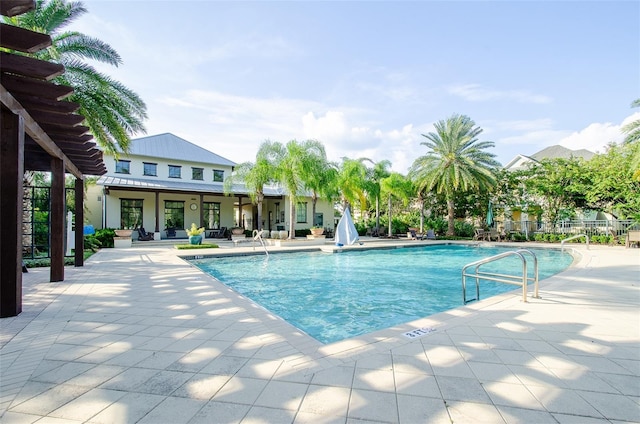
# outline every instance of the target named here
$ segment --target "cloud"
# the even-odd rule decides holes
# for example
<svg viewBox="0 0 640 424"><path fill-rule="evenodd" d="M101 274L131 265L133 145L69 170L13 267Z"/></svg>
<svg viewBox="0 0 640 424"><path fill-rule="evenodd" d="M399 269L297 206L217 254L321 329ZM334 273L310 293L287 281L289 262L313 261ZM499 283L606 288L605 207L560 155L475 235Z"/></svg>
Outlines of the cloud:
<svg viewBox="0 0 640 424"><path fill-rule="evenodd" d="M475 102L486 101L509 100L525 103L543 104L550 103L554 100L551 97L533 93L528 90L497 90L488 88L484 88L478 84L464 84L462 85L456 85L449 87L448 92L469 101Z"/></svg>
<svg viewBox="0 0 640 424"><path fill-rule="evenodd" d="M623 141L624 137L622 133L621 128L628 123L634 120L640 119L640 111L624 119L620 124L604 123L592 123L580 131L574 132L560 140L559 144L563 146L574 150L585 149L595 152L604 153L608 144L613 143L619 143Z"/></svg>

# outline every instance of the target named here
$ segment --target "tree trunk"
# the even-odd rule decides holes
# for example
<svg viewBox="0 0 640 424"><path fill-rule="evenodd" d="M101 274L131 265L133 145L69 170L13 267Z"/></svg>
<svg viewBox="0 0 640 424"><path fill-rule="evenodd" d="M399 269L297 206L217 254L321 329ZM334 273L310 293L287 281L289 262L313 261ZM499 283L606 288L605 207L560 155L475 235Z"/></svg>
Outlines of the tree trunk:
<svg viewBox="0 0 640 424"><path fill-rule="evenodd" d="M262 211L264 196L262 193L258 193L257 196L257 221L258 219L257 230L260 232L262 229Z"/></svg>
<svg viewBox="0 0 640 424"><path fill-rule="evenodd" d="M378 194L376 197L376 234L379 234L380 224L380 216L379 205L380 201L379 196Z"/></svg>
<svg viewBox="0 0 640 424"><path fill-rule="evenodd" d="M448 198L450 199L447 199L448 217L448 228L447 235L450 236L454 236L455 234L454 219L454 203L453 199Z"/></svg>
<svg viewBox="0 0 640 424"><path fill-rule="evenodd" d="M293 197L290 197L290 216L289 233L289 237L287 237L291 240L295 238L294 233L295 235L295 205Z"/></svg>
<svg viewBox="0 0 640 424"><path fill-rule="evenodd" d="M392 220L391 211L392 201L392 197L393 196L389 195L388 202L388 234L390 238L392 235Z"/></svg>
<svg viewBox="0 0 640 424"><path fill-rule="evenodd" d="M420 232L421 234L424 233L424 205L425 203L424 198L421 197L419 201L420 205Z"/></svg>

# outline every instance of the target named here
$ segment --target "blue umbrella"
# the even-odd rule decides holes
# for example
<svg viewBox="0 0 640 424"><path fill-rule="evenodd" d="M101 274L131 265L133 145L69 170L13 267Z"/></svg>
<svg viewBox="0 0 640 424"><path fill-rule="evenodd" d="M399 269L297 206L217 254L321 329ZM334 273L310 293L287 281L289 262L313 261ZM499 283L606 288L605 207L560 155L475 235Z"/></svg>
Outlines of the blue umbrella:
<svg viewBox="0 0 640 424"><path fill-rule="evenodd" d="M492 227L494 223L494 219L492 207L492 203L493 202L489 201L487 215L486 219L487 225L488 227Z"/></svg>

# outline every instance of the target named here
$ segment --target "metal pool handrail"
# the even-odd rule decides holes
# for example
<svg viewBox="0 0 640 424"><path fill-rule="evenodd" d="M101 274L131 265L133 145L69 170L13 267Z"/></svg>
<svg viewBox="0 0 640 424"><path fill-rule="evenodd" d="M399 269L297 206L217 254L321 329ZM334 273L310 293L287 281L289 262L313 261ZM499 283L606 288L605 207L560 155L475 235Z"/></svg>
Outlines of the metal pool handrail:
<svg viewBox="0 0 640 424"><path fill-rule="evenodd" d="M504 283L522 286L523 290L523 302L527 302L527 283L531 280L534 284L534 297L538 298L538 263L536 255L532 252L526 249L506 252L465 265L462 270L462 280L463 302L465 304L472 301L480 299L479 288L479 281L482 279ZM481 272L479 269L481 265L499 260L511 256L516 256L520 258L522 262L522 276L495 273ZM466 277L474 277L476 286L476 298L467 300L466 297ZM534 265L534 277L528 277L527 270L527 261L523 254L528 254L533 257ZM475 267L474 273L467 273L467 269L471 267Z"/></svg>
<svg viewBox="0 0 640 424"><path fill-rule="evenodd" d="M579 234L568 238L561 241L561 252L565 251L564 250L564 243L568 241L576 239L581 237L585 237L586 241L586 249L589 250L589 236L586 234Z"/></svg>
<svg viewBox="0 0 640 424"><path fill-rule="evenodd" d="M269 256L269 253L266 247L266 245L262 237L262 230L253 230L253 239L254 243L257 239L260 242L265 252L266 256ZM254 245L254 251L255 249L255 243Z"/></svg>

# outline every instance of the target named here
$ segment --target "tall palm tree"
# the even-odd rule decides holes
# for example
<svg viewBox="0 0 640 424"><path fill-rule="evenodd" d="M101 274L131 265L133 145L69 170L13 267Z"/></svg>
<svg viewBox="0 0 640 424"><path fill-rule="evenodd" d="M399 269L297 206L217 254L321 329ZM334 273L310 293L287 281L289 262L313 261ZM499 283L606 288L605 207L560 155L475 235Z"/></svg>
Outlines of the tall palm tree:
<svg viewBox="0 0 640 424"><path fill-rule="evenodd" d="M146 117L146 105L136 93L117 81L97 71L84 60L94 60L115 66L122 64L121 56L109 45L99 40L76 31L65 31L65 27L87 12L82 2L59 0L37 0L35 9L27 13L13 17L5 17L4 21L13 25L50 35L52 39L52 46L33 55L39 59L59 63L65 66L66 72L53 81L73 87L75 92L68 99L80 105L79 113L85 117L85 123L90 129L97 143L110 153L117 155L119 151L127 152L129 148L130 136L136 133L145 132L143 122Z"/></svg>
<svg viewBox="0 0 640 424"><path fill-rule="evenodd" d="M489 141L479 141L477 137L481 134L482 129L476 126L474 121L464 115L455 114L446 120L438 121L434 126L436 131L422 135L428 140L420 143L430 149L427 154L417 158L412 165L409 173L412 179L416 182L418 190L433 191L444 194L447 202L448 216L448 228L447 235L454 235L454 197L457 192L473 189L486 190L496 185L494 173L499 164L494 158L494 154L484 151L488 148L494 147L494 143Z"/></svg>
<svg viewBox="0 0 640 424"><path fill-rule="evenodd" d="M626 137L624 141L627 144L632 144L632 148L631 165L634 170L633 177L638 181L640 181L640 119L637 119L624 126L622 130ZM632 107L640 107L640 99L637 99L632 102Z"/></svg>
<svg viewBox="0 0 640 424"><path fill-rule="evenodd" d="M381 192L387 196L388 200L388 234L390 237L393 233L392 228L392 199L395 198L401 200L405 206L408 205L413 189L412 181L401 174L394 172L381 180Z"/></svg>
<svg viewBox="0 0 640 424"><path fill-rule="evenodd" d="M361 205L366 204L366 190L365 190L367 171L362 160L349 159L345 157L342 161L338 174L336 183L343 209L344 211L349 204L354 205L357 201Z"/></svg>
<svg viewBox="0 0 640 424"><path fill-rule="evenodd" d="M305 188L311 192L312 206L312 225L316 225L315 219L316 215L317 202L320 197L329 199L335 196L334 191L335 184L334 182L337 176L337 170L336 165L327 160L324 148L320 143L321 149L316 146L308 151L309 155L309 166L301 171L300 178Z"/></svg>
<svg viewBox="0 0 640 424"><path fill-rule="evenodd" d="M290 200L289 235L289 239L295 238L296 206L302 192L306 187L303 177L311 174L316 167L316 160L320 157L326 157L324 147L319 141L311 140L300 142L296 140L291 140L284 146L276 142L270 148L270 152L274 158L274 163L276 167L276 178L284 187L287 191Z"/></svg>
<svg viewBox="0 0 640 424"><path fill-rule="evenodd" d="M380 223L380 209L381 183L383 179L388 177L391 175L389 169L392 163L388 160L382 160L378 162L374 162L369 159L365 159L373 163L373 168L367 170L367 190L369 195L375 199L376 217L376 233L379 233Z"/></svg>
<svg viewBox="0 0 640 424"><path fill-rule="evenodd" d="M224 190L227 195L234 191L234 185L242 182L248 191L252 201L257 207L257 219L258 223L257 227L258 231L262 230L262 212L264 197L264 186L273 181L276 174L276 168L273 159L273 142L267 140L261 144L256 155L256 163L245 162L238 165L230 177L226 178L224 184Z"/></svg>

